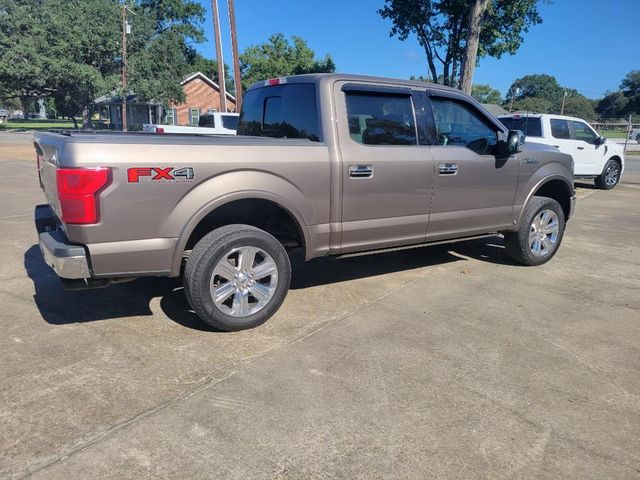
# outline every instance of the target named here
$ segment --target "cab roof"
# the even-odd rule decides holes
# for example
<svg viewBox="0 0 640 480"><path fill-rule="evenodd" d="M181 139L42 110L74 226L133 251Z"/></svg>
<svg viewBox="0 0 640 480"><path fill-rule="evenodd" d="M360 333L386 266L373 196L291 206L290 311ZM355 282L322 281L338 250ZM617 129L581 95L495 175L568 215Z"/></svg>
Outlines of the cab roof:
<svg viewBox="0 0 640 480"><path fill-rule="evenodd" d="M343 81L364 82L399 85L399 83L404 85L443 91L461 94L462 92L458 89L434 83L414 80L397 79L385 77L338 73L314 73L280 77L257 82L251 85L248 90L265 86L290 83L312 83L329 82L342 80Z"/></svg>

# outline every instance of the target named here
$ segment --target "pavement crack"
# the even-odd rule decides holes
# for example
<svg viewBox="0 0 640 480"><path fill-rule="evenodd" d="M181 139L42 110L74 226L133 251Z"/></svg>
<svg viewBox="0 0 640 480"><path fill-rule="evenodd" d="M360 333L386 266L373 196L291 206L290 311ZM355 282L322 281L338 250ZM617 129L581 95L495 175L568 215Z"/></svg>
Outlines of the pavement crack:
<svg viewBox="0 0 640 480"><path fill-rule="evenodd" d="M175 396L163 402L128 419L113 425L103 432L95 435L84 441L79 442L49 461L41 462L36 462L22 469L16 478L26 478L64 461L77 454L109 439L128 428L152 416L203 392L244 371L266 357L295 345L315 335L329 327L347 318L368 307L384 300L395 293L394 289L380 295L324 322L302 335L288 342L257 355L245 362L239 367L218 378L209 381L183 394ZM416 278L403 284L404 288L423 280L434 273L442 270L443 266L438 266L428 270Z"/></svg>

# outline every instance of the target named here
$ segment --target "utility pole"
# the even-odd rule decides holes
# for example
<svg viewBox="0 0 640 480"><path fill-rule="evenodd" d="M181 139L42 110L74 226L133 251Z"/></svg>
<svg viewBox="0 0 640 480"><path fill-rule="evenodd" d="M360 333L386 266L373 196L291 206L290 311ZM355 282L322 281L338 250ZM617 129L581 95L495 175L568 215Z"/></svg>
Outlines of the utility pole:
<svg viewBox="0 0 640 480"><path fill-rule="evenodd" d="M230 26L232 46L232 49L234 72L236 107L236 111L240 111L242 104L242 87L240 70L237 37L236 23L235 19L234 0L228 0L228 7Z"/></svg>
<svg viewBox="0 0 640 480"><path fill-rule="evenodd" d="M561 106L561 110L560 115L563 115L564 113L565 102L567 95L567 90L565 89L563 93L562 103Z"/></svg>
<svg viewBox="0 0 640 480"><path fill-rule="evenodd" d="M632 116L633 115L629 114L628 124L627 133L625 137L625 142L623 151L626 155L627 149L629 137L632 129Z"/></svg>
<svg viewBox="0 0 640 480"><path fill-rule="evenodd" d="M128 27L126 16L127 7L125 2L123 2L122 7L122 77L121 81L122 89L121 99L122 107L122 130L127 132L127 42L127 38L126 38Z"/></svg>
<svg viewBox="0 0 640 480"><path fill-rule="evenodd" d="M220 30L220 24L218 6L218 0L212 0L212 12L214 27L214 33L216 49L216 58L218 69L218 79L220 99L220 107L222 112L227 112L226 103L226 91L224 69L224 64L222 52L222 40Z"/></svg>

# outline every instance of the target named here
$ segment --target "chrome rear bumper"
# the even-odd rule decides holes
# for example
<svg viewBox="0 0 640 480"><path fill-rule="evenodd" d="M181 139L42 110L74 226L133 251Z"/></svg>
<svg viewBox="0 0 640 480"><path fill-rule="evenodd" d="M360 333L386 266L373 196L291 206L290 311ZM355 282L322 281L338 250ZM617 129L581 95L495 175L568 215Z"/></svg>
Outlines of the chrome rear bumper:
<svg viewBox="0 0 640 480"><path fill-rule="evenodd" d="M71 244L62 230L58 228L57 220L51 208L47 205L37 205L35 212L35 222L39 237L39 245L45 261L55 272L60 277L64 279L86 279L91 277L91 273L85 248L81 245Z"/></svg>

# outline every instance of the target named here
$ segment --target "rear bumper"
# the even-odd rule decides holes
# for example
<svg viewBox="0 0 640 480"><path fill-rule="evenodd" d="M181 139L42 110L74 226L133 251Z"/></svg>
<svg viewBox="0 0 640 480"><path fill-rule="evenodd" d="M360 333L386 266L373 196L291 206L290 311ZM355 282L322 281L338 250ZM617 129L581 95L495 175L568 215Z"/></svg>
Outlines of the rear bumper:
<svg viewBox="0 0 640 480"><path fill-rule="evenodd" d="M45 261L55 272L60 278L67 279L86 279L91 277L88 258L85 248L81 245L71 244L64 233L59 227L56 217L51 208L47 205L37 205L34 213L36 229L39 235L39 245Z"/></svg>

